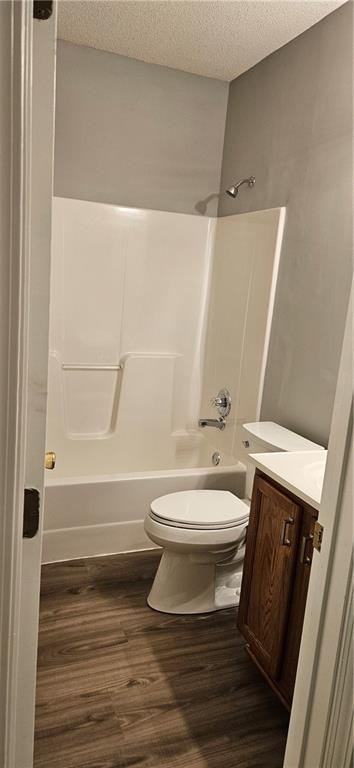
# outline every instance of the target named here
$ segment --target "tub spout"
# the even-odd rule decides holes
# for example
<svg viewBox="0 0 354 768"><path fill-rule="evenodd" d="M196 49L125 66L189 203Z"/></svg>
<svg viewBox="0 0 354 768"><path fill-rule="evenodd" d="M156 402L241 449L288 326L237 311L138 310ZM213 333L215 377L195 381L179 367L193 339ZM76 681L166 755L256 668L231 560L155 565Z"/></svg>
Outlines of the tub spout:
<svg viewBox="0 0 354 768"><path fill-rule="evenodd" d="M220 430L224 430L226 426L226 420L222 417L221 417L217 419L200 418L198 422L199 427L203 428L208 427L212 427L216 428Z"/></svg>

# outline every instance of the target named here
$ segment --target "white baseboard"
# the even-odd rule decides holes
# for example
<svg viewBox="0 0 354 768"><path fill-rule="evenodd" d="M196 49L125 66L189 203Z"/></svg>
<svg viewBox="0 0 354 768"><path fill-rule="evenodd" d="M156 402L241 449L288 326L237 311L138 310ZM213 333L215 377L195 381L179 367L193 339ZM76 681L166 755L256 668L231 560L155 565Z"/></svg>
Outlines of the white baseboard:
<svg viewBox="0 0 354 768"><path fill-rule="evenodd" d="M157 547L148 538L145 533L142 520L77 527L72 528L52 530L44 530L42 542L42 563L49 563L80 558L122 553L125 552L152 549Z"/></svg>

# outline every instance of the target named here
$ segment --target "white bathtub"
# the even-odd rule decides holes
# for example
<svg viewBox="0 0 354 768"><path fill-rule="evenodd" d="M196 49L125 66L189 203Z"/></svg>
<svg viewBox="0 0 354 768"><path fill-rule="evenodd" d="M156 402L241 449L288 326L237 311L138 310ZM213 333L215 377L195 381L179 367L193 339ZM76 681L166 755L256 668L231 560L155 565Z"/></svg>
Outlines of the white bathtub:
<svg viewBox="0 0 354 768"><path fill-rule="evenodd" d="M45 494L45 506L42 561L45 563L76 558L147 549L154 545L146 537L143 526L144 518L153 499L164 494L177 491L203 488L230 490L240 497L244 497L245 477L245 467L241 462L232 463L222 458L219 466L128 473L109 475L51 478L47 480Z"/></svg>

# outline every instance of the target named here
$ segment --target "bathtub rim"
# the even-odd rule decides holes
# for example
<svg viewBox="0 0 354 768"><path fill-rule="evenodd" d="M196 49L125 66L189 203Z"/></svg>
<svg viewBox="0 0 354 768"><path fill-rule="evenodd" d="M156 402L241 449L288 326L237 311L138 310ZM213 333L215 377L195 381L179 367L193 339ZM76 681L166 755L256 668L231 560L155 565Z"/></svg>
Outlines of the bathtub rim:
<svg viewBox="0 0 354 768"><path fill-rule="evenodd" d="M246 465L236 459L233 464L228 463L224 465L221 463L217 466L211 465L207 467L195 467L174 469L137 471L117 473L113 474L111 473L95 475L90 474L86 475L78 475L54 477L49 477L45 479L45 488L50 487L77 485L88 485L102 483L110 483L122 481L131 481L143 479L194 476L206 476L211 473L217 474L246 471Z"/></svg>

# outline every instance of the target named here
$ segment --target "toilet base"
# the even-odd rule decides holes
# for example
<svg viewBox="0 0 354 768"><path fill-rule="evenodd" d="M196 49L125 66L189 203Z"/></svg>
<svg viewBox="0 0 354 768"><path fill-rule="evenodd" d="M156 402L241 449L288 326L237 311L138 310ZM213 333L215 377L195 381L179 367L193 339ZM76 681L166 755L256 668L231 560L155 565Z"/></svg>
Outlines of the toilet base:
<svg viewBox="0 0 354 768"><path fill-rule="evenodd" d="M197 558L189 554L182 554L168 550L164 550L152 587L147 600L149 606L155 610L166 613L175 614L196 614L212 612L237 606L239 602L242 574L242 564L241 560L217 563L211 558L209 562L206 557Z"/></svg>

